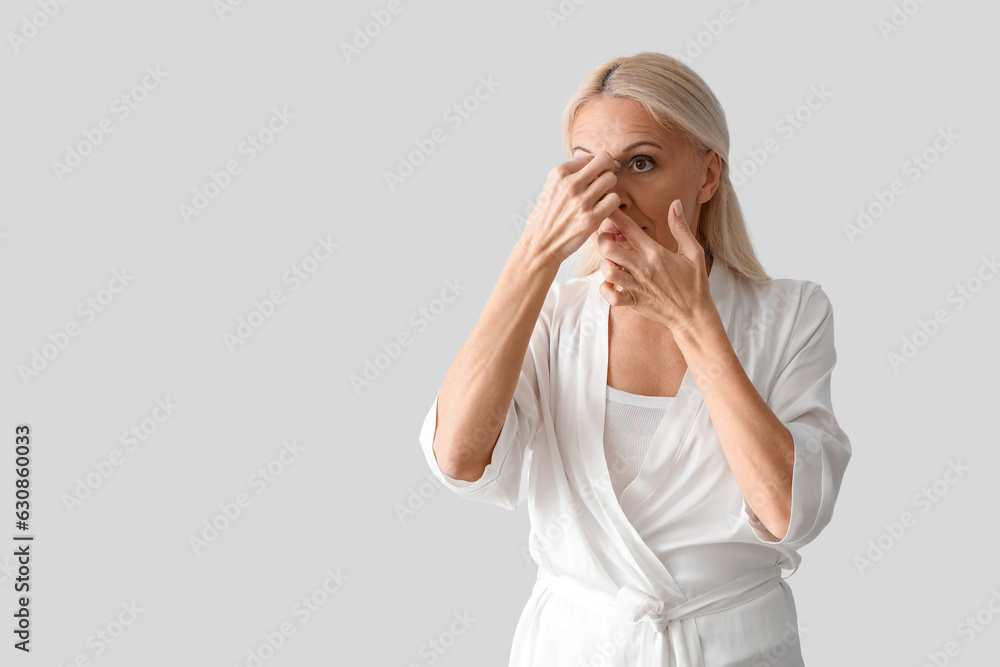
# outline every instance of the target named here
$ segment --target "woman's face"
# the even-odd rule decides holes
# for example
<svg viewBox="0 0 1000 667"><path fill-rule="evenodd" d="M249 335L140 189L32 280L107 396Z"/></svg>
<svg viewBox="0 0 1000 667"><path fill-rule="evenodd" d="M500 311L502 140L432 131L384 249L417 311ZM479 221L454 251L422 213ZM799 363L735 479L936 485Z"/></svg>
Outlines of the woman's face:
<svg viewBox="0 0 1000 667"><path fill-rule="evenodd" d="M592 99L582 105L572 127L571 138L572 158L609 152L622 166L616 170L617 183L611 190L619 195L621 202L619 209L644 229L646 234L671 251L676 251L677 244L670 230L667 213L673 200L680 199L686 219L696 237L701 205L712 197L718 185L721 161L714 151L709 150L693 164L688 145L682 136L659 126L640 104L632 100L610 97ZM607 232L615 226L610 219L605 219L590 239L596 244L598 234Z"/></svg>

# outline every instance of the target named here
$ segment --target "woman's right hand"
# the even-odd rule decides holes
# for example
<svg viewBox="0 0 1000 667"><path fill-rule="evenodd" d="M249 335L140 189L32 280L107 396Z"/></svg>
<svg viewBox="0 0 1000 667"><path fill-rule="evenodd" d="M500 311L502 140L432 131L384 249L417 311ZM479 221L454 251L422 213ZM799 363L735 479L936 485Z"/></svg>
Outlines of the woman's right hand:
<svg viewBox="0 0 1000 667"><path fill-rule="evenodd" d="M526 249L542 253L561 263L581 247L600 225L620 205L620 199L616 193L608 191L618 182L615 170L619 165L608 152L604 152L596 156L585 155L558 165L550 171L542 192L525 225L520 242Z"/></svg>

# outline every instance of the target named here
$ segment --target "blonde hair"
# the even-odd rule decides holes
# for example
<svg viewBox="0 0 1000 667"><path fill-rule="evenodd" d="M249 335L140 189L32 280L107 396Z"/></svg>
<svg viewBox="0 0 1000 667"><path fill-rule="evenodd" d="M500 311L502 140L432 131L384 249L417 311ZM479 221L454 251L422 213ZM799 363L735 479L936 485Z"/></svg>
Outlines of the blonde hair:
<svg viewBox="0 0 1000 667"><path fill-rule="evenodd" d="M676 59L660 53L644 52L636 55L608 60L587 75L566 107L562 124L563 141L568 160L572 157L571 130L581 106L587 101L604 97L629 99L639 103L663 127L684 137L691 149L693 167L697 162L697 157L712 149L720 156L722 165L718 187L710 200L702 204L698 224L699 241L714 261L722 260L735 272L759 283L770 280L756 256L729 173L729 135L725 114L718 100L703 79L689 67ZM574 277L583 277L596 272L602 258L592 240L588 239L576 259Z"/></svg>

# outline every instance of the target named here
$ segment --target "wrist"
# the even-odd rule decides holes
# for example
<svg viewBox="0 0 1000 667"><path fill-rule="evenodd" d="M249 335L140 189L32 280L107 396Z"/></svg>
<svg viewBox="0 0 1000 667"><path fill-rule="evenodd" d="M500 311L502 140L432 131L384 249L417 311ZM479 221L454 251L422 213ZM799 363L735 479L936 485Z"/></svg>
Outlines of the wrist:
<svg viewBox="0 0 1000 667"><path fill-rule="evenodd" d="M718 343L717 339L719 332L728 341L727 335L717 309L713 304L695 310L685 325L676 328L673 332L674 340L681 349L699 349L712 346Z"/></svg>
<svg viewBox="0 0 1000 667"><path fill-rule="evenodd" d="M546 271L555 274L562 263L562 260L554 256L531 236L527 234L522 234L512 253L517 255L518 261L525 263L530 271L537 272Z"/></svg>

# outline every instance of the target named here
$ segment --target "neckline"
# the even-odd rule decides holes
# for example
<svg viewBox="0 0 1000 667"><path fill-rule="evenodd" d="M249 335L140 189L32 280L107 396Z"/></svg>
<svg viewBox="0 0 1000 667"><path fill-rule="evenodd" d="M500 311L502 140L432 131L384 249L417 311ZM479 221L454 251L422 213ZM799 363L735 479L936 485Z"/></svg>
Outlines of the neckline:
<svg viewBox="0 0 1000 667"><path fill-rule="evenodd" d="M607 399L610 401L641 407L666 409L673 402L676 396L655 396L636 394L622 390L606 385L607 391Z"/></svg>
<svg viewBox="0 0 1000 667"><path fill-rule="evenodd" d="M594 518L603 528L607 537L642 579L633 579L642 584L655 596L665 600L685 600L684 595L671 574L642 537L654 504L646 502L659 486L653 469L667 469L677 451L662 444L666 442L690 443L690 432L705 405L688 368L677 392L658 426L635 479L624 489L620 503L614 491L603 443L605 423L609 348L609 304L599 292L605 278L599 270L590 275L591 282L584 301L577 350L579 355L580 385L577 393L580 431L584 436L579 443L583 479L588 480L593 492L585 503L592 508ZM735 277L724 261L715 256L709 275L710 294L729 337L735 288Z"/></svg>

